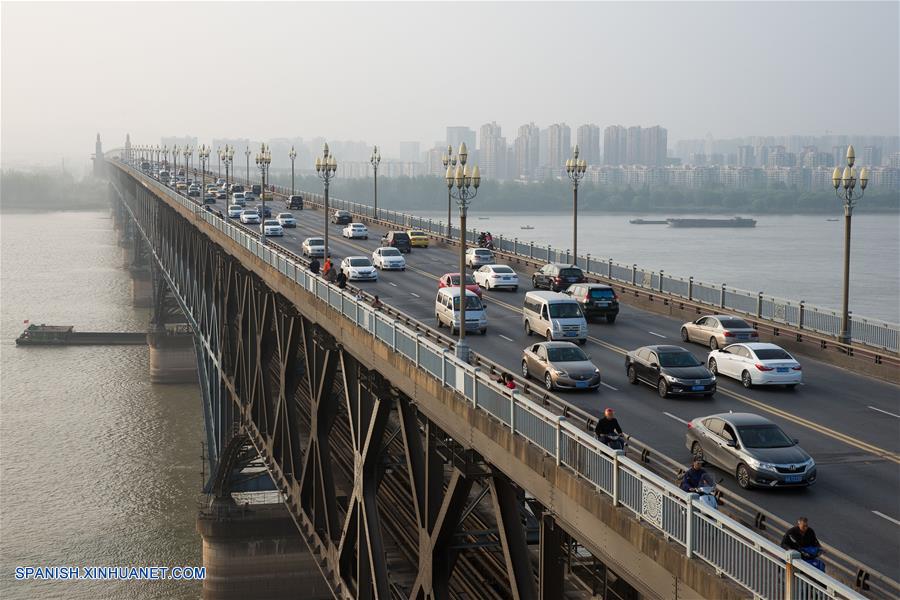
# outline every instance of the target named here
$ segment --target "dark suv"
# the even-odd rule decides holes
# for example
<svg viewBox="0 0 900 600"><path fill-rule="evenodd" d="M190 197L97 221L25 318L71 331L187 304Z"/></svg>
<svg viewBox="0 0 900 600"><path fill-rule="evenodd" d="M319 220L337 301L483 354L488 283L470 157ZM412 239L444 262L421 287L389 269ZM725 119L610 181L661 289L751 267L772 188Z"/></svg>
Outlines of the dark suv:
<svg viewBox="0 0 900 600"><path fill-rule="evenodd" d="M613 323L616 319L619 309L618 297L610 285L596 283L572 284L563 292L573 297L579 303L586 318L598 317L605 318L608 323Z"/></svg>
<svg viewBox="0 0 900 600"><path fill-rule="evenodd" d="M586 279L582 270L578 267L574 265L557 263L549 263L532 275L532 282L534 289L543 288L557 292L567 289L572 284L581 283L585 283Z"/></svg>
<svg viewBox="0 0 900 600"><path fill-rule="evenodd" d="M406 232L400 231L388 231L382 238L381 242L382 246L390 246L396 248L402 252L407 253L411 252L411 241L409 236Z"/></svg>
<svg viewBox="0 0 900 600"><path fill-rule="evenodd" d="M349 224L352 220L352 215L348 211L342 210L335 210L331 218L331 222L335 224L339 224L344 225Z"/></svg>
<svg viewBox="0 0 900 600"><path fill-rule="evenodd" d="M285 204L287 209L303 210L304 206L304 203L302 195L291 195L286 198Z"/></svg>

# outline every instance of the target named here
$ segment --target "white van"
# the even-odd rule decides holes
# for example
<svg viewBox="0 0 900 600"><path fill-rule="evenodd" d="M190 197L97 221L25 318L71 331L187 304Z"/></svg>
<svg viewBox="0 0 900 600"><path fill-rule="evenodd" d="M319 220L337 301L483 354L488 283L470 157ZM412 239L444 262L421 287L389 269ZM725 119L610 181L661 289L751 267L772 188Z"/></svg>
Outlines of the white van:
<svg viewBox="0 0 900 600"><path fill-rule="evenodd" d="M458 287L439 288L435 302L435 316L438 328L446 324L451 330L451 335L455 335L459 329L459 299L460 291ZM486 334L487 326L487 318L484 305L479 297L473 291L466 289L466 332L479 331L482 335Z"/></svg>
<svg viewBox="0 0 900 600"><path fill-rule="evenodd" d="M587 323L578 302L573 298L562 293L547 291L528 291L525 297L523 309L523 324L525 333L530 336L534 333L545 336L548 341L562 340L567 341L576 341L580 344L586 343L588 331Z"/></svg>

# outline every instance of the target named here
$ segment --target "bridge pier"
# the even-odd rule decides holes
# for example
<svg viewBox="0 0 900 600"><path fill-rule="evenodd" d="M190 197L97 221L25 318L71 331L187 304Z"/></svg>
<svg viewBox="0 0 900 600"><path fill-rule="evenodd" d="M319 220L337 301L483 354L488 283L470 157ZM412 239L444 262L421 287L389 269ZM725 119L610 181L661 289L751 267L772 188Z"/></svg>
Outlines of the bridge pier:
<svg viewBox="0 0 900 600"><path fill-rule="evenodd" d="M163 330L148 333L150 379L151 383L197 383L198 375L193 333L171 332Z"/></svg>
<svg viewBox="0 0 900 600"><path fill-rule="evenodd" d="M261 504L240 506L216 500L214 507L200 512L197 519L197 529L201 536L203 564L206 568L206 578L203 583L202 596L203 600L242 600L246 598L263 598L270 600L302 598L306 600L331 600L332 595L297 528L283 504Z"/></svg>
<svg viewBox="0 0 900 600"><path fill-rule="evenodd" d="M130 267L131 281L132 303L134 307L146 308L152 306L153 294L153 286L150 269L146 266L134 266Z"/></svg>

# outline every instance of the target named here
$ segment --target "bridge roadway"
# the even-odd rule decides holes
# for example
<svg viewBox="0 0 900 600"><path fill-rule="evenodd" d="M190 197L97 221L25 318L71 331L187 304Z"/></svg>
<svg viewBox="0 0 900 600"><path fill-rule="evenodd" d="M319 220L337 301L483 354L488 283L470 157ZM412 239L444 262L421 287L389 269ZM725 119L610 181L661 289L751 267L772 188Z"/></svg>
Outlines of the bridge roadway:
<svg viewBox="0 0 900 600"><path fill-rule="evenodd" d="M680 342L680 322L623 304L616 324L590 324L590 338L585 348L600 369L606 385L598 392L559 393L569 402L597 416L608 406L614 408L625 430L668 456L687 462L689 453L685 446L685 422L698 416L727 411L763 413L797 438L818 464L818 482L807 490L739 490L732 474L720 473L726 492L739 495L790 522L806 514L822 540L895 579L900 557L900 455L900 412L898 386L859 375L801 355L805 384L794 391L755 388L747 391L735 380L719 377L719 392L710 400L661 399L650 386L629 386L624 373L624 352L643 345L669 342L687 347L702 361L707 356L704 347ZM379 281L353 283L412 317L434 326L433 301L439 275L458 271L458 248L434 242L428 249L415 249L407 256L406 272L379 272ZM522 349L539 338L524 336L520 308L530 285L530 272L518 269L521 284L517 293L505 291L485 292L489 323L487 336L466 336L474 350L519 374ZM270 238L270 242L299 253L303 238L322 234L324 218L320 210L291 211L299 221L296 229L286 229L284 238ZM330 245L336 265L343 256L371 255L385 229L371 225L369 240L351 240L341 237L342 226L329 224ZM281 201L271 203L273 214L285 210ZM215 206L226 213L223 200Z"/></svg>

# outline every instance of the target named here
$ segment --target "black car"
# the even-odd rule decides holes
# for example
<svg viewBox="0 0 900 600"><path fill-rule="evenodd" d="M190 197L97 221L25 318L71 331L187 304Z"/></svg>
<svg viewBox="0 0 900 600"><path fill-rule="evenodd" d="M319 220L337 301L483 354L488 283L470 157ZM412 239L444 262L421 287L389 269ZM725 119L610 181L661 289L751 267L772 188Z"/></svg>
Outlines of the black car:
<svg viewBox="0 0 900 600"><path fill-rule="evenodd" d="M572 284L581 283L585 283L586 279L582 270L578 267L574 265L557 263L549 263L532 275L532 284L535 289L543 288L557 292L567 289Z"/></svg>
<svg viewBox="0 0 900 600"><path fill-rule="evenodd" d="M302 195L291 195L286 198L285 203L287 208L295 210L303 210L303 199Z"/></svg>
<svg viewBox="0 0 900 600"><path fill-rule="evenodd" d="M593 317L605 318L608 323L612 323L616 320L619 310L617 295L611 286L605 284L591 283L570 285L564 292L574 298L580 305L585 316L589 320Z"/></svg>
<svg viewBox="0 0 900 600"><path fill-rule="evenodd" d="M337 210L332 214L331 223L343 225L349 224L352 220L352 216L349 211L341 210Z"/></svg>
<svg viewBox="0 0 900 600"><path fill-rule="evenodd" d="M272 211L269 203L266 203L264 209L261 204L254 207L247 207L250 208L255 208L264 218L268 218L272 217Z"/></svg>
<svg viewBox="0 0 900 600"><path fill-rule="evenodd" d="M411 241L409 236L406 232L400 231L388 231L382 238L381 245L394 247L402 252L407 253L411 252Z"/></svg>
<svg viewBox="0 0 900 600"><path fill-rule="evenodd" d="M716 377L692 353L681 347L669 345L655 345L642 347L626 353L625 364L628 381L632 384L643 382L656 388L661 397L676 396L710 396L716 392Z"/></svg>

